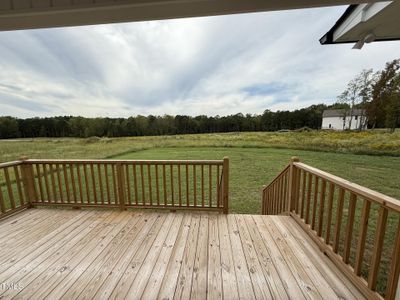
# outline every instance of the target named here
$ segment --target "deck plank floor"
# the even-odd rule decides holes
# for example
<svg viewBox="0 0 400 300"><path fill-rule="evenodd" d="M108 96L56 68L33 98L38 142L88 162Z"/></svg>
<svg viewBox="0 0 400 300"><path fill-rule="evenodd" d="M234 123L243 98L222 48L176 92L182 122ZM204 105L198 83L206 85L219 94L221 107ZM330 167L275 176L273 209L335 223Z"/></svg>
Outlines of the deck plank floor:
<svg viewBox="0 0 400 300"><path fill-rule="evenodd" d="M288 216L243 215L188 212L181 213L131 212L83 210L30 209L0 221L0 299L199 299L363 299L362 295L353 286L316 247L303 230Z"/></svg>

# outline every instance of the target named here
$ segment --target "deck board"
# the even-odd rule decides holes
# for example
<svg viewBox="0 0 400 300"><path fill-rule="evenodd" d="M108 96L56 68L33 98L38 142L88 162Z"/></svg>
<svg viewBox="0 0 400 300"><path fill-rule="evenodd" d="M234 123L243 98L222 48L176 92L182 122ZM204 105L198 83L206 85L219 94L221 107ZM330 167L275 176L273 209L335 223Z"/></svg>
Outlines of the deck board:
<svg viewBox="0 0 400 300"><path fill-rule="evenodd" d="M0 282L19 284L20 289L0 289L0 299L141 299L282 299L363 299L359 292L316 247L310 239L289 216L229 215L202 212L164 213L141 211L117 211L31 209L0 221L0 236L5 242L0 247Z"/></svg>

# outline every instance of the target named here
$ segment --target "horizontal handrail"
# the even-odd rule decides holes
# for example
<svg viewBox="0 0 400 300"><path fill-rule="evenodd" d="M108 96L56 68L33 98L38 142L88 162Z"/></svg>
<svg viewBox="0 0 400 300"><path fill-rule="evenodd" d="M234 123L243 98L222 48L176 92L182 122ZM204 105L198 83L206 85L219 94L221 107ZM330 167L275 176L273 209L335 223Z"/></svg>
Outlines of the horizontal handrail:
<svg viewBox="0 0 400 300"><path fill-rule="evenodd" d="M282 171L268 186L263 188L262 201L262 214L278 214L286 212L301 226L320 248L368 299L395 299L399 287L400 267L400 201L388 196L300 162L297 158L293 158L291 164ZM289 178L285 181L281 180L284 176ZM390 233L392 236L384 237Z"/></svg>
<svg viewBox="0 0 400 300"><path fill-rule="evenodd" d="M16 166L23 164L23 161L12 161L10 162L0 163L0 169L9 167Z"/></svg>
<svg viewBox="0 0 400 300"><path fill-rule="evenodd" d="M104 159L100 160L82 159L71 159L67 160L63 159L52 159L54 160L46 159L29 159L24 162L30 164L36 164L40 163L45 164L53 163L80 164L111 164L120 163L127 164L150 165L218 165L223 166L223 160L110 160Z"/></svg>
<svg viewBox="0 0 400 300"><path fill-rule="evenodd" d="M263 186L263 190L266 190L267 189L277 181L284 173L288 172L288 171L290 167L290 165L287 165L272 181L268 184Z"/></svg>

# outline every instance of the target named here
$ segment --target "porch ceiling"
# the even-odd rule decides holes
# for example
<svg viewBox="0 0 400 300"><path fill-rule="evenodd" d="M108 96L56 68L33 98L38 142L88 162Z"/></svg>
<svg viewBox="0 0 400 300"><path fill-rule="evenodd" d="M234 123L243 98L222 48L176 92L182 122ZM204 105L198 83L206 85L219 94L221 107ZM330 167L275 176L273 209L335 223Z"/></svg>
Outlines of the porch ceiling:
<svg viewBox="0 0 400 300"><path fill-rule="evenodd" d="M99 24L176 18L206 16L253 12L329 6L364 2L360 0L242 0L125 0L11 0L7 1L0 1L0 30L10 30L55 27Z"/></svg>

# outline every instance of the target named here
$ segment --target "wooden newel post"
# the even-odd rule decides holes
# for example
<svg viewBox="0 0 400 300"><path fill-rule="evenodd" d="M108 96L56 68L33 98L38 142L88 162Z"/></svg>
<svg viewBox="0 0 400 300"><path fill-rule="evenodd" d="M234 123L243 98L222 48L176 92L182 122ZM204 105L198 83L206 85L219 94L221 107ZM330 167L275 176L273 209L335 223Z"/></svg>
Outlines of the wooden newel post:
<svg viewBox="0 0 400 300"><path fill-rule="evenodd" d="M116 167L117 173L117 178L118 194L118 198L121 211L126 209L125 204L125 180L122 163L117 163Z"/></svg>
<svg viewBox="0 0 400 300"><path fill-rule="evenodd" d="M224 214L228 214L229 208L229 159L228 157L224 157L223 160L223 176L222 180L223 190L223 205L224 203L223 212Z"/></svg>
<svg viewBox="0 0 400 300"><path fill-rule="evenodd" d="M296 202L297 200L298 202L298 188L297 184L298 180L298 170L293 163L298 162L301 160L297 157L293 157L291 158L290 167L290 171L289 192L289 204L288 211L291 212L295 210Z"/></svg>
<svg viewBox="0 0 400 300"><path fill-rule="evenodd" d="M27 203L29 207L33 207L32 203L36 201L37 201L36 191L35 188L33 165L27 163L28 157L24 156L19 159L23 162L21 166L21 174L23 185L23 187L26 200L27 198Z"/></svg>

